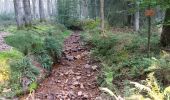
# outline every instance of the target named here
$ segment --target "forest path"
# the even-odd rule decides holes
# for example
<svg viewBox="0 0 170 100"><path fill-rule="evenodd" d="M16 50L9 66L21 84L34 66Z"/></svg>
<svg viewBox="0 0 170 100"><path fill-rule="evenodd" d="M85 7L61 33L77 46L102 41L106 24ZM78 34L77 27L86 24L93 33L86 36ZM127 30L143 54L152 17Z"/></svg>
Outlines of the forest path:
<svg viewBox="0 0 170 100"><path fill-rule="evenodd" d="M90 61L90 56L89 51L87 47L82 46L82 41L81 41L79 32L74 32L71 36L66 39L64 43L64 55L66 55L61 58L61 63L57 65L54 66L52 73L49 77L42 82L36 91L35 92L33 97L29 96L28 95L27 100L32 100L34 97L34 100L95 100L100 94L97 83L97 80L96 80L98 72L96 68L97 66L93 64L92 65L92 61Z"/></svg>
<svg viewBox="0 0 170 100"><path fill-rule="evenodd" d="M6 44L4 38L10 34L6 32L0 32L0 53L2 51L6 51L11 49L12 47Z"/></svg>

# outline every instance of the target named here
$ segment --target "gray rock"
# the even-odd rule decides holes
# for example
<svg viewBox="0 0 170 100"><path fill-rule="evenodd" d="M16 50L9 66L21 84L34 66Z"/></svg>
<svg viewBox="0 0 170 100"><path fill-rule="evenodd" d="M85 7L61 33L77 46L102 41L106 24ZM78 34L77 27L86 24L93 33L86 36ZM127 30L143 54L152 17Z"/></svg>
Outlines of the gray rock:
<svg viewBox="0 0 170 100"><path fill-rule="evenodd" d="M66 55L66 59L69 61L73 61L75 59L73 58L75 57Z"/></svg>
<svg viewBox="0 0 170 100"><path fill-rule="evenodd" d="M87 63L84 67L84 68L89 69L91 66L88 64Z"/></svg>

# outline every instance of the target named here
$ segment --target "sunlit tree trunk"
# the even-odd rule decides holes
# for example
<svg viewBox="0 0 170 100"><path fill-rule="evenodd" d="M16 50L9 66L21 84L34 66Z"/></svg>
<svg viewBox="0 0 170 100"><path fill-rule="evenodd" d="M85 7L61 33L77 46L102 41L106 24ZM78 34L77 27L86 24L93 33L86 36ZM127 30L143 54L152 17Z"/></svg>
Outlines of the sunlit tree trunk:
<svg viewBox="0 0 170 100"><path fill-rule="evenodd" d="M25 13L24 17L25 25L26 27L30 27L31 25L32 20L31 11L30 0L23 0L24 11Z"/></svg>
<svg viewBox="0 0 170 100"><path fill-rule="evenodd" d="M45 21L46 17L45 19L45 13L44 2L43 4L44 0L39 0L39 10L40 18L40 22L41 22Z"/></svg>
<svg viewBox="0 0 170 100"><path fill-rule="evenodd" d="M163 47L167 47L170 46L170 21L169 23L170 19L170 9L169 7L166 11L165 16L164 23L161 36L161 44Z"/></svg>
<svg viewBox="0 0 170 100"><path fill-rule="evenodd" d="M136 11L134 17L135 17L134 26L134 30L138 32L140 27L139 23L140 21L139 22L140 18L139 6L140 5L136 3Z"/></svg>
<svg viewBox="0 0 170 100"><path fill-rule="evenodd" d="M14 6L16 19L18 29L20 29L24 27L24 21L23 19L24 17L23 18L24 14L22 6L22 0L14 0L13 3L14 1Z"/></svg>

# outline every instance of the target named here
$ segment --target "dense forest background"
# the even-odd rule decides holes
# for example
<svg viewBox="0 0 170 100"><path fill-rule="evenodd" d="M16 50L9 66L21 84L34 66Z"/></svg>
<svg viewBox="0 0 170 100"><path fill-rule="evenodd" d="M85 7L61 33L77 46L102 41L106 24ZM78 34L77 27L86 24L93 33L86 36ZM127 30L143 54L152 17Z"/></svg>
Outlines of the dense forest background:
<svg viewBox="0 0 170 100"><path fill-rule="evenodd" d="M170 40L170 0L0 0L0 83L0 98L5 99L34 100L38 99L43 100L56 100L60 99L65 100L170 100Z"/></svg>

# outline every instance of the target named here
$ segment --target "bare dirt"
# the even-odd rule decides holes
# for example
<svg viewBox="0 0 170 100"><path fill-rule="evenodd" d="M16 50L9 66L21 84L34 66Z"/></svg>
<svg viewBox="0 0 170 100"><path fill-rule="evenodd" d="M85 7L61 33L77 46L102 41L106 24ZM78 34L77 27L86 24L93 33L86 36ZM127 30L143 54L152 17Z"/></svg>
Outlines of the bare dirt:
<svg viewBox="0 0 170 100"><path fill-rule="evenodd" d="M82 40L81 42L79 32L75 32L69 37L65 40L64 45L63 56L60 63L55 65L50 76L43 81L39 86L37 90L33 94L24 96L20 100L46 100L95 100L100 94L100 92L97 84L98 66L95 65L90 59L90 53L88 48L82 45Z"/></svg>

